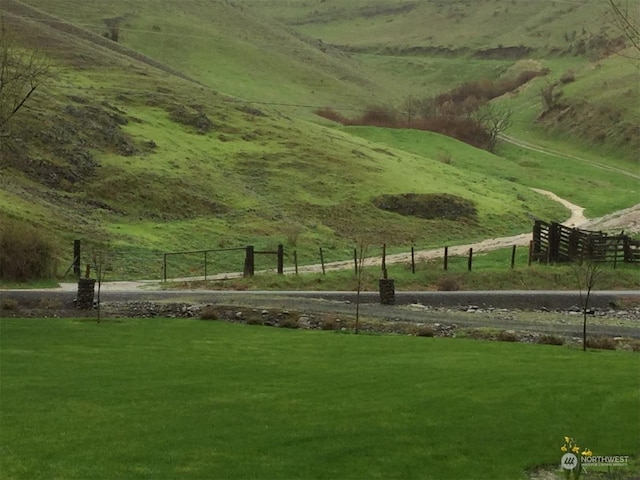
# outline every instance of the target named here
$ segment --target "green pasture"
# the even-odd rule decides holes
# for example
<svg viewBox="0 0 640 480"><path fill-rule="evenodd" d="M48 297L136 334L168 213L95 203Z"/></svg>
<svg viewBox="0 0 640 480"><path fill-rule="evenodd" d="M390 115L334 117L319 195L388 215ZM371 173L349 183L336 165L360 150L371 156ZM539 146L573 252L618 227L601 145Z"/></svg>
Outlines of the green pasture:
<svg viewBox="0 0 640 480"><path fill-rule="evenodd" d="M87 209L78 213L63 207L50 216L49 196L41 202L13 187L8 195L17 215L32 211L32 216L69 241L60 245L61 263L68 264L70 239L79 238L91 244L107 244L119 252L145 256L178 251L238 247L253 244L262 249L273 249L279 243L300 251L300 260L308 262L319 246L341 251L342 259L349 258L351 246L359 240L398 247L416 242L437 246L524 232L531 228L531 217L565 219L565 208L508 178L495 178L493 171L473 170L448 159L446 150L468 158L479 156L496 161L500 159L450 139L436 136L438 147L409 151L383 137L364 139L353 135L357 130L340 130L284 117L269 108L257 116L247 113L243 106L203 89L191 93L195 102L186 104L180 93L183 80L162 82L152 79L139 79L138 88L126 93L117 87L122 80L117 73L105 74L106 90L97 89L106 104L129 121L120 128L138 151L128 157L109 151L93 153L100 165L97 174L86 179L81 191L66 193L64 206L76 200ZM472 199L478 211L477 220L470 222L427 220L382 211L374 207L371 200L382 194L423 193L446 193ZM215 126L206 134L172 120L172 110L201 108ZM79 90L70 105L79 109L91 90ZM108 205L110 209L89 207L96 201ZM95 81L94 72L76 76ZM130 261L128 276L136 270ZM153 91L167 92L155 97Z"/></svg>
<svg viewBox="0 0 640 480"><path fill-rule="evenodd" d="M531 468L558 465L564 436L571 436L597 454L639 455L638 380L638 355L620 351L582 351L565 347L383 335L360 335L269 328L190 319L117 320L43 319L1 319L0 324L1 393L0 428L0 476L7 479L66 478L343 478L524 479Z"/></svg>
<svg viewBox="0 0 640 480"><path fill-rule="evenodd" d="M525 185L550 191L578 205L586 208L585 215L590 216L598 216L614 210L628 207L638 202L638 168L622 162L610 164L609 162L585 151L574 151L577 159L558 152L548 154L502 142L499 146L499 156L473 149L458 149L459 142L454 142L438 134L413 130L387 129L364 127L343 127L347 132L391 147L438 160L466 172L476 172L489 173L518 185ZM565 221L560 215L556 220ZM610 165L617 170L610 170Z"/></svg>

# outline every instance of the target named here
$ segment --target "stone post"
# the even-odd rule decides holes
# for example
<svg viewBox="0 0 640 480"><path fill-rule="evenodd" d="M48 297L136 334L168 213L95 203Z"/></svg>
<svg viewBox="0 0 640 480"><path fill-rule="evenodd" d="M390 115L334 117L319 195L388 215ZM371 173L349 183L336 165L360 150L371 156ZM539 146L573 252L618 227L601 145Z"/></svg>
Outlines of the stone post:
<svg viewBox="0 0 640 480"><path fill-rule="evenodd" d="M78 290L76 302L76 308L81 309L89 310L93 308L94 300L95 284L96 280L88 278L80 278L78 281Z"/></svg>
<svg viewBox="0 0 640 480"><path fill-rule="evenodd" d="M381 304L386 305L395 305L395 288L393 279L384 278L379 280L379 284L380 300Z"/></svg>

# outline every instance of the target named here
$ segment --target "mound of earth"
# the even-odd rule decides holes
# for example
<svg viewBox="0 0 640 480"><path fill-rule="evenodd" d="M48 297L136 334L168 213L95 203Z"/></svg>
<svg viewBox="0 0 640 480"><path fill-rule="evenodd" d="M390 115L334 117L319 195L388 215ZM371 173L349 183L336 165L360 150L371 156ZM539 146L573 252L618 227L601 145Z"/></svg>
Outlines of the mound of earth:
<svg viewBox="0 0 640 480"><path fill-rule="evenodd" d="M380 209L407 216L414 216L425 219L444 219L448 220L475 219L477 215L477 211L473 202L467 199L451 194L426 194L406 193L395 195L383 195L374 199L373 204Z"/></svg>

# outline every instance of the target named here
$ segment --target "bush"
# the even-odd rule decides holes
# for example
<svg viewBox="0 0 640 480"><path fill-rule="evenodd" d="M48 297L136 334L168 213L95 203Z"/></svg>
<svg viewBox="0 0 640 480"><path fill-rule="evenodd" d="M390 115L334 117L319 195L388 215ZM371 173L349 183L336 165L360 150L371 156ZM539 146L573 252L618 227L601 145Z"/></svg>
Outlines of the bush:
<svg viewBox="0 0 640 480"><path fill-rule="evenodd" d="M600 349L611 350L615 350L617 343L613 338L604 336L598 336L596 337L588 337L586 343L587 347L591 348Z"/></svg>
<svg viewBox="0 0 640 480"><path fill-rule="evenodd" d="M0 280L21 282L54 277L54 248L43 232L23 222L12 220L0 222Z"/></svg>
<svg viewBox="0 0 640 480"><path fill-rule="evenodd" d="M335 122L345 125L348 121L344 116L334 110L330 108L321 108L314 111L315 114L322 117Z"/></svg>
<svg viewBox="0 0 640 480"><path fill-rule="evenodd" d="M214 307L209 305L210 306L206 306L201 310L200 315L200 319L205 320L216 320L219 318L217 310Z"/></svg>
<svg viewBox="0 0 640 480"><path fill-rule="evenodd" d="M336 318L330 317L326 317L328 318L323 318L320 324L321 331L322 330L338 330L341 328L341 324Z"/></svg>
<svg viewBox="0 0 640 480"><path fill-rule="evenodd" d="M510 342L518 342L519 340L518 334L514 331L510 330L503 330L505 331L500 331L497 336L497 340L499 341Z"/></svg>
<svg viewBox="0 0 640 480"><path fill-rule="evenodd" d="M434 337L436 332L435 332L434 328L424 325L417 326L417 327L415 331L415 335L419 337Z"/></svg>
<svg viewBox="0 0 640 480"><path fill-rule="evenodd" d="M297 322L297 321L291 318L285 317L287 318L280 319L278 322L278 326L282 328L298 329L300 326Z"/></svg>
<svg viewBox="0 0 640 480"><path fill-rule="evenodd" d="M18 306L18 302L15 300L10 298L7 298L0 300L0 310L5 310L9 311L16 310Z"/></svg>
<svg viewBox="0 0 640 480"><path fill-rule="evenodd" d="M459 281L456 277L446 276L440 278L437 283L437 287L438 291L459 291L461 286Z"/></svg>
<svg viewBox="0 0 640 480"><path fill-rule="evenodd" d="M556 345L563 345L564 343L564 338L556 335L548 334L543 334L537 339L537 343L541 344Z"/></svg>

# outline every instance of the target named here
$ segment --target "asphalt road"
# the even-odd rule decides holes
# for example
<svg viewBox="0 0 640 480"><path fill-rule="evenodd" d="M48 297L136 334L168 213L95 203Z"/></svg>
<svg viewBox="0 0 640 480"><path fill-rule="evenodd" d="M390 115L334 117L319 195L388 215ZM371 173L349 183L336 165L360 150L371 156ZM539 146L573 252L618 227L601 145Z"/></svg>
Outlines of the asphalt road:
<svg viewBox="0 0 640 480"><path fill-rule="evenodd" d="M550 291L509 290L511 291L466 291L444 292L422 291L395 291L395 305L421 304L437 307L477 306L482 308L533 309L545 308L550 310L565 309L582 305L580 291ZM260 298L319 299L331 301L356 303L356 292L348 291L231 291L209 290L161 290L145 288L137 283L133 288L124 282L120 288L109 287L101 289L101 301L181 301L185 299L189 301L221 303L228 300L239 301L250 298ZM44 299L57 299L64 303L74 301L76 294L76 289L67 284L59 289L19 290L0 290L0 299L9 298L24 302L31 303ZM588 305L595 308L609 308L627 304L640 305L640 291L593 291ZM379 292L361 292L360 303L379 304Z"/></svg>

